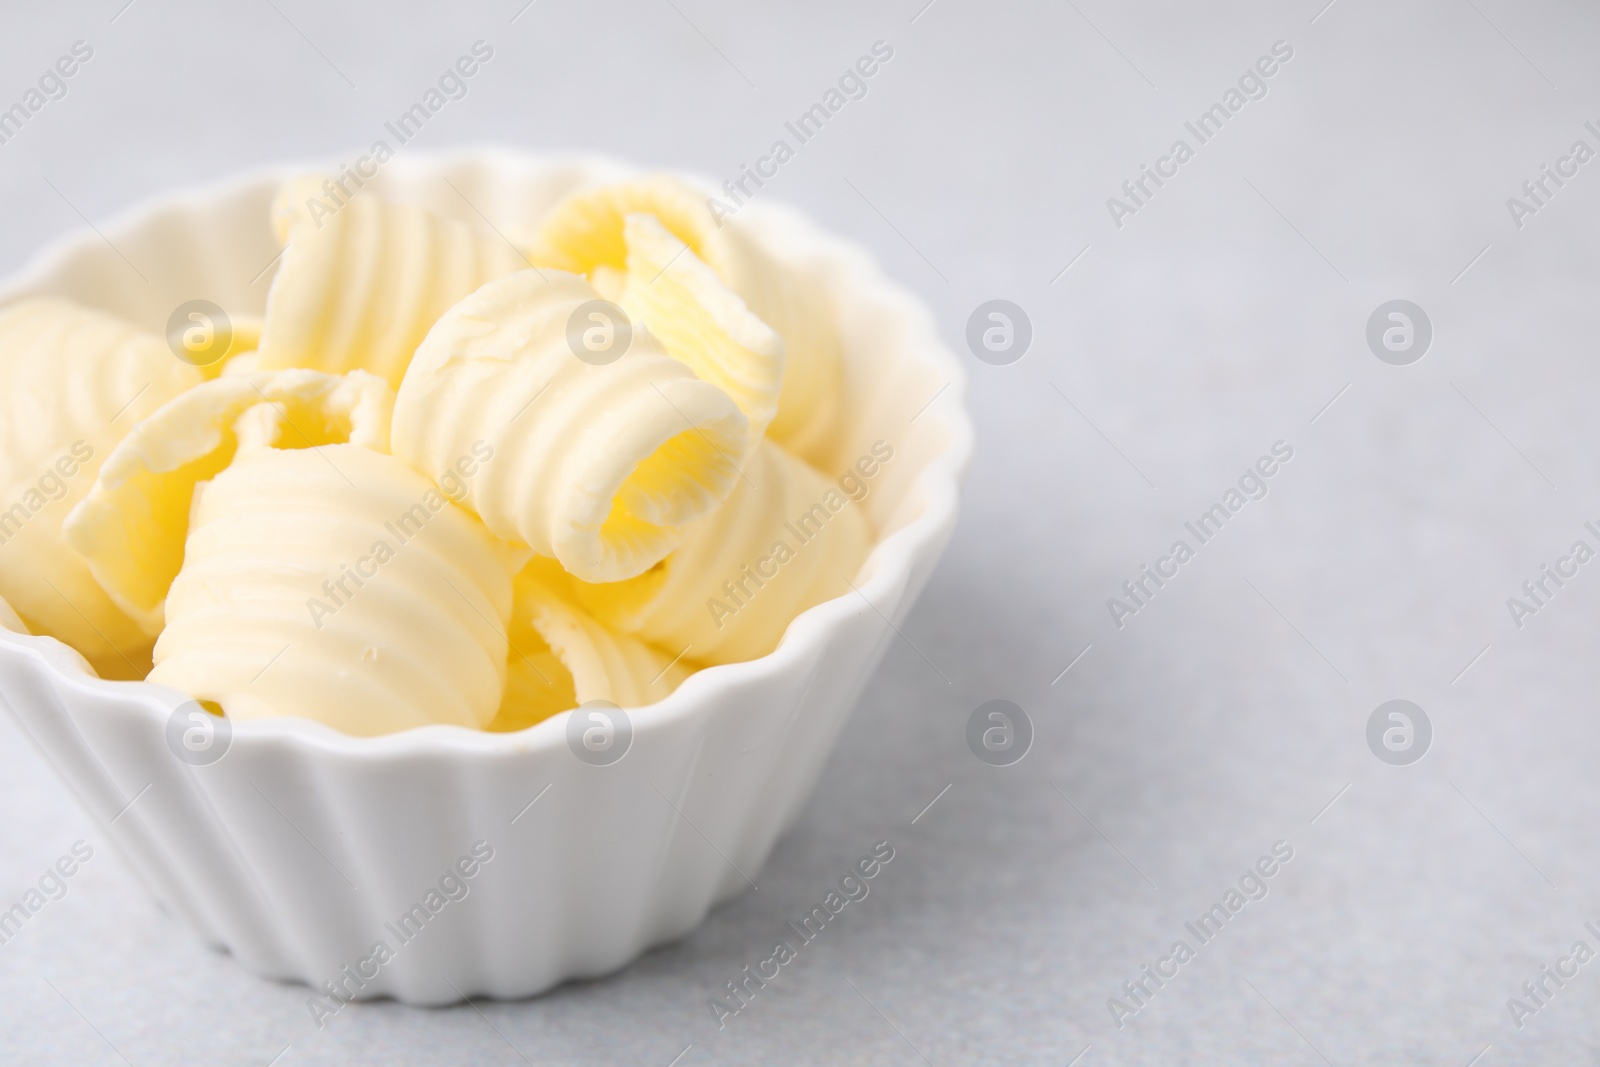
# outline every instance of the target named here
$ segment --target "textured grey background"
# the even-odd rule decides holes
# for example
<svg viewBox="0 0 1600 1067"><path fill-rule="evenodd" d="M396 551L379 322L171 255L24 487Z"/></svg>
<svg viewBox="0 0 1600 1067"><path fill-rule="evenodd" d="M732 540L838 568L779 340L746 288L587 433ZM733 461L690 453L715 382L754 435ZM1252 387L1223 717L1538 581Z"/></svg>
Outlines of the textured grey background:
<svg viewBox="0 0 1600 1067"><path fill-rule="evenodd" d="M13 269L51 238L160 192L284 158L353 156L478 38L496 57L416 143L586 149L723 176L752 160L878 38L896 56L766 190L869 246L933 307L954 347L978 302L1004 296L1028 309L1036 339L1022 362L997 368L969 359L979 442L953 546L845 734L816 796L748 895L717 911L695 935L615 976L521 1003L419 1011L388 1003L351 1009L317 1032L299 990L254 979L154 907L6 719L0 721L0 900L12 901L79 837L97 856L0 954L0 1061L22 1063L277 1064L762 1064L1197 1063L1501 1065L1592 1062L1600 1048L1600 963L1590 963L1519 1030L1505 1002L1600 919L1595 634L1600 562L1590 564L1519 631L1504 602L1600 517L1594 422L1597 161L1518 230L1505 201L1600 119L1600 9L1545 0L1316 0L1223 4L918 0L759 5L703 0L385 5L99 0L0 16L0 100L8 103L77 38L96 56L0 155L0 268ZM722 1032L706 1002L879 838L898 853L874 887ZM1270 487L1120 631L1104 603L1279 438L1296 450ZM1119 1031L1105 1004L1279 838L1296 851L1272 885ZM1105 203L1280 38L1295 57L1139 214L1117 229ZM984 766L964 746L967 714L994 696L1019 701L1038 728L1033 751L1010 769ZM1434 748L1413 767L1380 764L1363 740L1370 711L1394 696L1418 701L1435 723ZM1380 364L1363 341L1371 310L1396 296L1421 303L1437 331L1431 352L1409 368Z"/></svg>

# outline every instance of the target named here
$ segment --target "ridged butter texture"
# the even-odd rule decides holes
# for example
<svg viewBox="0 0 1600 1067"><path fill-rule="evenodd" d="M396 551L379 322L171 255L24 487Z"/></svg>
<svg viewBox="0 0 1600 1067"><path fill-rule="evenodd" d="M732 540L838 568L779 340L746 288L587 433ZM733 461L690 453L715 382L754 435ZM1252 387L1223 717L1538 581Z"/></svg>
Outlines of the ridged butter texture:
<svg viewBox="0 0 1600 1067"><path fill-rule="evenodd" d="M0 481L24 507L0 556L0 623L57 636L87 653L103 674L164 682L239 719L301 715L353 735L378 735L434 723L517 731L591 699L634 707L664 699L696 668L771 653L799 612L848 591L872 541L862 510L814 468L829 463L844 418L839 339L824 286L773 254L676 178L652 177L580 190L552 209L525 255L499 235L367 192L344 199L313 177L281 187L270 218L284 247L261 320L239 316L227 359L199 370L175 358L162 339L65 301L29 300L0 311ZM617 302L632 321L631 343L613 360L578 348L588 303ZM62 448L85 451L51 500L38 492Z"/></svg>
<svg viewBox="0 0 1600 1067"><path fill-rule="evenodd" d="M231 464L198 491L182 569L172 584L150 679L218 704L236 720L299 714L357 736L384 734L436 722L480 729L492 719L500 704L505 672L512 572L504 550L471 514L443 497L433 483L394 457L349 443L302 449L242 447Z"/></svg>
<svg viewBox="0 0 1600 1067"><path fill-rule="evenodd" d="M828 294L786 269L745 233L738 219L717 219L703 196L673 176L657 175L577 191L555 207L542 223L529 254L537 264L587 275L604 275L628 270L629 245L625 233L629 215L651 215L701 260L783 340L785 352L780 402L767 433L795 454L821 466L830 461L844 417L842 359L838 330Z"/></svg>
<svg viewBox="0 0 1600 1067"><path fill-rule="evenodd" d="M445 310L486 282L527 266L520 253L501 237L413 206L387 203L368 191L327 210L307 206L331 202L319 179L309 178L287 183L274 204L274 224L286 246L272 282L260 342L261 369L304 367L336 373L363 368L397 387L418 344Z"/></svg>
<svg viewBox="0 0 1600 1067"><path fill-rule="evenodd" d="M631 635L617 633L591 616L573 600L570 579L552 559L536 558L516 577L509 637L510 647L506 690L499 713L488 729L496 731L516 731L591 700L606 700L620 707L645 706L667 697L690 672L686 665Z"/></svg>
<svg viewBox="0 0 1600 1067"><path fill-rule="evenodd" d="M199 370L177 359L162 340L108 314L54 298L26 299L0 310L0 538L0 592L34 632L58 637L83 653L103 677L141 677L149 662L150 636L101 589L85 560L66 543L61 527L71 509L89 492L99 468L121 438L144 417L202 380Z"/></svg>
<svg viewBox="0 0 1600 1067"><path fill-rule="evenodd" d="M767 441L758 451L726 504L693 528L682 546L654 569L628 582L598 584L574 583L578 601L610 626L674 651L687 648L686 657L704 665L753 659L774 650L793 618L807 608L845 593L869 551L871 532L858 506L807 464Z"/></svg>
<svg viewBox="0 0 1600 1067"><path fill-rule="evenodd" d="M626 218L627 268L619 302L635 322L641 323L672 357L686 364L701 378L727 392L747 418L752 439L761 439L777 413L783 377L784 347L776 333L748 309L744 302L721 282L714 272L652 215L634 213Z"/></svg>
<svg viewBox="0 0 1600 1067"><path fill-rule="evenodd" d="M231 373L180 394L138 424L106 458L88 494L69 514L64 533L111 598L142 625L152 639L161 632L165 595L181 565L195 486L228 467L239 444L234 423L249 409L268 404L272 413L270 445L294 448L348 442L387 452L394 394L379 378L359 371L337 376L297 369L277 372Z"/></svg>
<svg viewBox="0 0 1600 1067"><path fill-rule="evenodd" d="M647 570L681 542L686 526L715 509L731 491L749 446L746 419L726 394L665 354L646 332L636 331L624 355L600 365L578 359L568 341L568 324L580 306L600 296L584 279L564 272L528 270L489 283L447 311L422 343L398 392L392 431L393 452L430 476L440 478L480 440L495 451L469 486L466 502L495 534L558 560L570 572L589 581L619 581Z"/></svg>

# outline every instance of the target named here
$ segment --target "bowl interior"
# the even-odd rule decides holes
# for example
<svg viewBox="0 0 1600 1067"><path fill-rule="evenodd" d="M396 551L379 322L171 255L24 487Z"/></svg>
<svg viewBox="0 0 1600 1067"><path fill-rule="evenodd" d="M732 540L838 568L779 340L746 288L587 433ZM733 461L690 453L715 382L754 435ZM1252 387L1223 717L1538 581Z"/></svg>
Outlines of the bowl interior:
<svg viewBox="0 0 1600 1067"><path fill-rule="evenodd" d="M876 547L855 583L870 600L874 583L891 579L883 570L908 568L922 543L949 532L957 485L970 449L971 431L963 405L964 377L959 364L939 339L930 315L915 298L886 279L870 256L856 246L820 232L800 215L777 205L752 202L727 224L744 227L787 268L827 293L843 338L846 423L821 472L836 479L881 441L894 451L860 503L875 533ZM61 241L13 279L0 285L0 305L28 295L54 294L115 313L158 334L177 305L198 298L214 301L236 317L262 314L280 249L268 223L268 205L284 177L334 168L310 163L254 173L208 188L174 195ZM544 158L491 150L434 156L406 155L386 163L370 186L378 196L413 203L500 235L513 244L524 243L551 206L574 189L639 173L614 161L591 158ZM703 670L657 709L680 704L723 672L760 670L763 662L792 655L797 634L838 609L838 600L804 612L775 653L759 660ZM286 728L274 720L241 725L265 729ZM284 719L294 731L319 725ZM450 727L429 727L411 734L441 730L470 734ZM101 683L149 690L145 683ZM480 735L500 741L524 735Z"/></svg>

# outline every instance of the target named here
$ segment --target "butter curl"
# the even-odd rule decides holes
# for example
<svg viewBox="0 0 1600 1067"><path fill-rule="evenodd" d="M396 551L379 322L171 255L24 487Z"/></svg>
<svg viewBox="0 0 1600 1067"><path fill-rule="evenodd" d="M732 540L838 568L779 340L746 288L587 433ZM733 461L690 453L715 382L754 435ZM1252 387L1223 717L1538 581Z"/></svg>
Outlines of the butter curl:
<svg viewBox="0 0 1600 1067"><path fill-rule="evenodd" d="M368 370L397 387L418 344L444 310L489 280L528 266L520 254L502 238L413 206L386 203L367 191L336 205L317 177L295 179L281 190L273 206L274 228L286 246L269 292L257 363L261 369L304 367L337 374L356 369Z"/></svg>
<svg viewBox="0 0 1600 1067"><path fill-rule="evenodd" d="M578 191L559 203L542 222L528 252L536 264L587 275L602 289L612 288L627 269L630 249L627 228L629 215L652 215L747 304L750 310L781 337L785 348L780 401L767 434L798 455L820 465L830 461L844 416L841 344L829 294L777 257L746 229L741 220L713 212L706 197L673 176L655 175Z"/></svg>
<svg viewBox="0 0 1600 1067"><path fill-rule="evenodd" d="M553 560L536 558L516 577L509 637L510 647L506 691L499 713L487 728L498 733L519 730L592 700L604 700L621 707L638 707L666 698L690 672L688 666L633 636L617 633L592 617L573 600L570 579Z"/></svg>
<svg viewBox="0 0 1600 1067"><path fill-rule="evenodd" d="M173 686L199 700L214 702L236 720L299 715L356 736L380 735L432 723L482 728L502 703L513 570L506 552L471 514L445 498L434 485L397 458L347 443L292 450L248 446L198 492L182 569L172 583L150 680Z"/></svg>
<svg viewBox="0 0 1600 1067"><path fill-rule="evenodd" d="M685 657L704 664L744 661L772 652L797 614L823 601L847 593L870 548L870 528L856 504L813 469L768 440L760 448L726 504L693 528L681 547L649 571L631 580L613 583L573 583L577 599L598 618L622 633L630 633L668 649L689 649Z"/></svg>
<svg viewBox="0 0 1600 1067"><path fill-rule="evenodd" d="M166 592L181 565L195 487L229 466L240 444L240 430L246 430L263 446L299 448L332 443L351 443L387 452L394 394L380 379L361 371L339 376L297 369L277 372L230 373L178 395L138 424L104 461L90 491L68 516L63 533L113 601L153 638L161 632Z"/></svg>
<svg viewBox="0 0 1600 1067"><path fill-rule="evenodd" d="M34 633L56 637L83 653L101 676L122 679L142 677L149 665L150 635L102 589L87 564L66 541L62 528L69 511L90 491L99 468L121 438L146 415L202 380L200 371L174 357L163 339L107 314L55 298L33 298L0 309L0 592Z"/></svg>
<svg viewBox="0 0 1600 1067"><path fill-rule="evenodd" d="M703 261L650 214L628 214L623 231L628 248L626 278L618 300L634 321L642 323L672 357L686 364L700 377L726 391L748 419L751 438L760 439L777 414L783 380L784 352L783 341L732 292Z"/></svg>
<svg viewBox="0 0 1600 1067"><path fill-rule="evenodd" d="M681 543L686 527L715 508L731 491L748 450L747 421L728 395L667 355L646 331L637 330L623 355L598 365L578 358L569 340L569 326L582 306L600 296L585 280L565 272L529 270L488 283L445 313L419 348L398 393L392 432L393 452L438 481L476 442L484 442L494 453L467 490L465 501L496 535L556 559L573 574L592 581L620 580L644 571Z"/></svg>

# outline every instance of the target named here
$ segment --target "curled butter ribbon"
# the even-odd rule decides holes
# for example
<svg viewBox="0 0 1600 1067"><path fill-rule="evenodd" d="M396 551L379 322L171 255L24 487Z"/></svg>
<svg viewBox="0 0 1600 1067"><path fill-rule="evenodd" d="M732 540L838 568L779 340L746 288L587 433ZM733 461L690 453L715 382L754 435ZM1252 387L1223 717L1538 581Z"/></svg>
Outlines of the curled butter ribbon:
<svg viewBox="0 0 1600 1067"><path fill-rule="evenodd" d="M749 307L750 311L782 338L785 352L779 403L766 433L797 455L826 468L834 450L843 417L843 371L838 327L827 293L801 279L788 265L782 264L737 221L716 219L702 196L674 177L659 175L578 191L557 205L542 223L528 253L537 264L589 276L602 291L621 292L620 278L629 273L629 255L641 255L638 239L630 241L629 222L633 215L651 216L680 243L671 249L674 254L684 246Z"/></svg>
<svg viewBox="0 0 1600 1067"><path fill-rule="evenodd" d="M110 315L55 298L35 298L0 309L0 593L34 632L56 636L81 652L104 678L141 678L149 666L150 635L111 598L63 536L63 523L71 509L90 491L99 468L121 438L146 415L201 381L201 372L173 357L164 341Z"/></svg>
<svg viewBox="0 0 1600 1067"><path fill-rule="evenodd" d="M339 376L298 369L276 372L233 371L179 395L145 418L107 457L85 498L72 511L63 527L67 542L78 552L109 597L153 638L161 632L166 592L180 569L195 488L231 464L240 442L235 424L248 410L262 408L253 421L272 447L301 448L330 443L352 443L387 453L394 395L380 379L361 371Z"/></svg>
<svg viewBox="0 0 1600 1067"><path fill-rule="evenodd" d="M682 546L651 570L629 581L599 584L574 582L576 600L608 625L668 649L690 648L687 657L703 664L738 662L767 654L776 648L790 622L803 610L847 592L870 547L870 528L857 507L816 471L769 441L762 445L726 504L693 528Z"/></svg>
<svg viewBox="0 0 1600 1067"><path fill-rule="evenodd" d="M624 708L651 704L668 696L689 673L689 667L633 636L616 633L588 614L573 601L569 578L554 561L537 557L516 577L509 637L510 649L506 689L499 713L486 729L500 733L519 730L592 700L605 700Z"/></svg>
<svg viewBox="0 0 1600 1067"><path fill-rule="evenodd" d="M748 309L742 300L721 282L712 270L650 214L631 214L625 219L624 234L627 247L627 270L618 301L634 321L642 323L670 355L689 366L699 377L727 392L748 419L752 444L763 436L778 412L783 375L784 344L775 332Z"/></svg>
<svg viewBox="0 0 1600 1067"><path fill-rule="evenodd" d="M289 715L311 718L350 735L369 737L439 722L482 729L499 709L504 686L512 567L505 551L470 513L442 496L437 486L395 457L350 443L281 450L262 444L267 408L246 411L234 460L197 491L183 564L167 595L165 628L156 643L150 681L173 686L199 700L215 702L235 720Z"/></svg>
<svg viewBox="0 0 1600 1067"><path fill-rule="evenodd" d="M690 523L714 510L733 488L749 447L748 421L727 394L666 354L647 331L635 331L626 350L599 363L579 358L570 339L571 322L599 293L582 278L564 272L525 270L487 284L444 313L418 349L397 395L392 432L393 452L436 480L479 439L491 446L495 457L469 487L465 501L495 535L559 560L566 570L588 581L614 581L642 573L678 545Z"/></svg>
<svg viewBox="0 0 1600 1067"><path fill-rule="evenodd" d="M416 347L442 312L486 282L528 266L519 253L503 239L413 206L386 203L370 193L356 196L331 213L308 210L307 204L322 196L320 179L309 177L287 182L273 204L273 225L285 249L270 288L257 361L261 369L309 368L337 374L354 369L367 370L397 388Z"/></svg>

